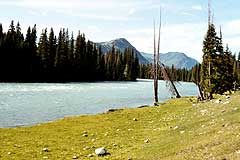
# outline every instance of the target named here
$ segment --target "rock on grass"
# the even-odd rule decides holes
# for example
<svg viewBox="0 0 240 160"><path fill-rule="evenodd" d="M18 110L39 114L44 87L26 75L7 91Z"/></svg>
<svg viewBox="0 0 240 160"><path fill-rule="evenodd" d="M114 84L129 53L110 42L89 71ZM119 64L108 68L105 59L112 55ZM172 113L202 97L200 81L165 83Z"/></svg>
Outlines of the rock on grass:
<svg viewBox="0 0 240 160"><path fill-rule="evenodd" d="M107 150L103 147L99 148L98 147L95 151L96 155L105 155L107 152Z"/></svg>

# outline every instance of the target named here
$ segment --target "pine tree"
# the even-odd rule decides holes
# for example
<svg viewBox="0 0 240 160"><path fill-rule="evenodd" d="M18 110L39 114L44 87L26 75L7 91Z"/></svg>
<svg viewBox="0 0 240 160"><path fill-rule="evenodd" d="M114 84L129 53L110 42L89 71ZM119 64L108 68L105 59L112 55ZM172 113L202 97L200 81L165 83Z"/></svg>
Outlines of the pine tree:
<svg viewBox="0 0 240 160"><path fill-rule="evenodd" d="M79 32L76 40L75 51L75 59L74 64L75 68L76 80L79 81L83 81L85 77L86 71L87 73L86 68L86 47L85 36L84 34L80 34L80 30Z"/></svg>
<svg viewBox="0 0 240 160"><path fill-rule="evenodd" d="M240 53L239 51L237 60L240 61Z"/></svg>
<svg viewBox="0 0 240 160"><path fill-rule="evenodd" d="M50 68L50 54L48 38L47 33L47 28L43 30L41 35L40 38L38 46L38 56L40 60L40 66L41 64L40 68L41 67L40 69L41 75L45 77L46 79L47 75L46 74L47 72Z"/></svg>
<svg viewBox="0 0 240 160"><path fill-rule="evenodd" d="M65 81L66 79L66 71L67 61L66 44L66 34L65 29L61 29L59 33L58 40L57 48L56 53L55 61L55 65L57 77L59 81Z"/></svg>
<svg viewBox="0 0 240 160"><path fill-rule="evenodd" d="M105 57L102 53L102 51L101 46L99 46L98 50L97 54L98 52L97 59L97 69L96 67L97 73L96 73L97 75L96 77L98 81L101 81L105 79L105 71L106 73L105 66Z"/></svg>
<svg viewBox="0 0 240 160"><path fill-rule="evenodd" d="M1 76L0 77L0 81L3 81L4 77L3 79L4 74L3 76L4 68L3 70L4 66L5 65L3 65L5 60L4 53L5 52L4 49L4 36L2 24L0 22L0 72Z"/></svg>
<svg viewBox="0 0 240 160"><path fill-rule="evenodd" d="M2 23L0 23L0 38L1 42L0 40L1 43L3 39L3 30Z"/></svg>
<svg viewBox="0 0 240 160"><path fill-rule="evenodd" d="M5 41L5 44L4 49L5 47L4 57L5 61L4 59L3 65L5 69L4 72L4 76L2 77L6 77L6 80L9 81L14 81L15 78L16 80L16 72L17 74L16 67L17 67L16 64L18 63L18 59L14 58L16 57L16 47L17 49L16 40L16 30L14 25L14 21L11 21L11 23L9 27L9 29L7 33Z"/></svg>
<svg viewBox="0 0 240 160"><path fill-rule="evenodd" d="M53 81L53 77L55 73L55 66L54 68L56 54L57 42L56 37L54 33L53 28L51 28L50 31L48 38L49 55L49 65L48 63L49 67L49 71L51 75L52 76L48 78L51 78Z"/></svg>
<svg viewBox="0 0 240 160"><path fill-rule="evenodd" d="M223 81L223 93L227 91L231 92L231 91L233 88L233 84L235 80L234 77L233 64L234 66L234 59L235 59L230 50L228 46L227 46L225 51L224 54L224 58L225 62L224 65L226 68L224 74L224 80L226 81Z"/></svg>
<svg viewBox="0 0 240 160"><path fill-rule="evenodd" d="M213 90L214 86L213 81L214 77L212 76L214 75L213 70L214 61L217 53L218 39L217 34L215 30L215 26L212 24L210 24L208 28L208 29L207 33L203 42L203 59L201 67L201 78L200 83L201 89L203 89L205 98L213 99L212 98Z"/></svg>
<svg viewBox="0 0 240 160"><path fill-rule="evenodd" d="M73 80L74 76L74 65L75 57L74 42L74 36L72 31L71 37L69 43L68 55L67 53L68 57L68 70L67 68L68 72L68 78L71 80Z"/></svg>

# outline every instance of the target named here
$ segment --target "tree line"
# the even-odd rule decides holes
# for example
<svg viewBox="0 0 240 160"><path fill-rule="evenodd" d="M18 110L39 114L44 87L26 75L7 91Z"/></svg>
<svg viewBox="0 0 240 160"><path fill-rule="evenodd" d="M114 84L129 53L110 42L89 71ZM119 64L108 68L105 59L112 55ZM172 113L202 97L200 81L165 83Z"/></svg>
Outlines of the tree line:
<svg viewBox="0 0 240 160"><path fill-rule="evenodd" d="M132 49L125 49L123 53L113 47L108 53L104 54L102 52L101 47L97 47L96 44L86 39L84 34L79 32L75 40L72 32L70 36L68 29L61 29L57 37L51 27L49 34L47 28L43 29L38 42L37 41L37 32L36 25L30 28L29 26L25 37L18 22L15 28L14 21L12 21L7 32L3 32L2 24L0 24L0 81L3 82L70 82L93 81L102 81L109 80L113 81L117 80L119 81L126 80L131 81L137 79L139 68L139 60Z"/></svg>
<svg viewBox="0 0 240 160"><path fill-rule="evenodd" d="M174 67L174 65L170 66L172 67L166 66L166 70L170 79L173 81L193 82L194 82L196 78L198 79L200 75L200 68L201 64L196 64L192 69L188 69L184 68L180 69ZM152 64L140 64L140 66L139 77L145 79L152 79ZM160 70L159 70L158 74L159 80L164 80L162 76L162 74ZM159 67L160 69L160 66Z"/></svg>

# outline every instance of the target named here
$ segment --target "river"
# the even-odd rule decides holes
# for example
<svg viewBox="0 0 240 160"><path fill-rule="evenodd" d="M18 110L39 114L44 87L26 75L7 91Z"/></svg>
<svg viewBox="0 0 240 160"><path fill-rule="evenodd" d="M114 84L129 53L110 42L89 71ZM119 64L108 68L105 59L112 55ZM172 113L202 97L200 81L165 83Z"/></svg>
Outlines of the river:
<svg viewBox="0 0 240 160"><path fill-rule="evenodd" d="M68 116L102 113L111 108L137 107L143 105L153 105L153 84L152 80L139 80L135 82L108 82L86 83L0 83L0 128L4 128L20 126L29 126L44 122L48 122ZM182 83L177 84L177 88L182 96L196 96L198 93L196 85L192 83L180 82ZM159 81L159 100L163 101L172 97L171 96L167 89L164 81Z"/></svg>

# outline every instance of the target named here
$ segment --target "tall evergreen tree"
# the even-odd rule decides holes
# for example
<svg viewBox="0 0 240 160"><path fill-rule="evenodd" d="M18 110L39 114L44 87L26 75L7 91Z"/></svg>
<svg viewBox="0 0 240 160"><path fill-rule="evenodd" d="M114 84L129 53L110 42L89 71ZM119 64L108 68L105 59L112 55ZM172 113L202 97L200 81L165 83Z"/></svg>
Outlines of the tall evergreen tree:
<svg viewBox="0 0 240 160"><path fill-rule="evenodd" d="M55 72L55 66L54 68L56 54L57 42L56 37L54 33L53 28L51 28L50 31L48 38L49 55L48 59L49 57L49 72L51 72L51 75L54 76ZM52 77L51 79L53 79Z"/></svg>
<svg viewBox="0 0 240 160"><path fill-rule="evenodd" d="M41 68L40 67L41 76L45 77L49 75L46 75L50 68L50 54L48 38L47 33L47 28L43 30L41 35L40 38L38 46L38 56L40 60L40 66Z"/></svg>
<svg viewBox="0 0 240 160"><path fill-rule="evenodd" d="M213 74L214 61L217 53L218 39L214 24L210 24L208 28L208 29L207 33L203 42L203 59L201 67L201 78L200 85L203 90L205 94L205 98L209 98L211 99L214 97L212 96L214 91L213 90L214 86L213 82L214 76L213 78L214 72Z"/></svg>
<svg viewBox="0 0 240 160"><path fill-rule="evenodd" d="M96 76L98 81L101 81L105 79L105 71L106 73L105 66L105 57L102 52L101 45L98 49L97 62L97 66L96 70L97 70L96 72L97 76Z"/></svg>

